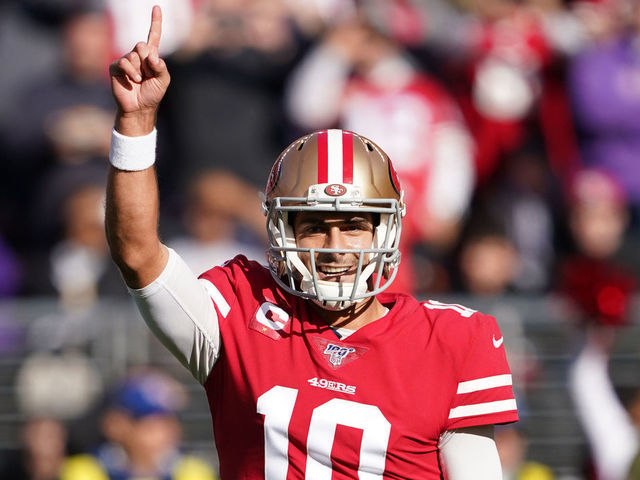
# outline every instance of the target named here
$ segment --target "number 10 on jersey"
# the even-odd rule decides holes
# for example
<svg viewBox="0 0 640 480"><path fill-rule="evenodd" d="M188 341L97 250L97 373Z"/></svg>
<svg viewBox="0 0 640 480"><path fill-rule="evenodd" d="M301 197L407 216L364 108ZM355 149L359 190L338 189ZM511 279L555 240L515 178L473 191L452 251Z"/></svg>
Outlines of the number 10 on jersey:
<svg viewBox="0 0 640 480"><path fill-rule="evenodd" d="M346 400L335 398L313 409L307 436L307 454L305 480L331 480L332 474L331 454L337 424L363 430L360 452L358 475L359 480L368 480L381 479L385 468L386 452L390 434L391 426L378 407ZM289 425L295 406L298 393L297 389L279 386L275 386L259 397L257 403L257 413L264 415L265 467L265 480L286 480L288 471Z"/></svg>

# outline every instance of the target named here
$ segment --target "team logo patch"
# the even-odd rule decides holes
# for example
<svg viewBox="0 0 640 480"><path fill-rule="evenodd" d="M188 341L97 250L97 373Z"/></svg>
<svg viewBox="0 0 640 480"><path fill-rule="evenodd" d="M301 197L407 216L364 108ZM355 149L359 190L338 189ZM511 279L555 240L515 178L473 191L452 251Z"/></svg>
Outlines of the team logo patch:
<svg viewBox="0 0 640 480"><path fill-rule="evenodd" d="M336 197L339 196L343 196L347 191L346 187L344 185L338 184L331 184L326 187L325 188L324 190L327 195Z"/></svg>
<svg viewBox="0 0 640 480"><path fill-rule="evenodd" d="M328 363L333 369L337 369L359 358L369 350L368 348L359 346L346 344L342 342L333 342L321 337L313 337L313 341L318 350L325 358Z"/></svg>
<svg viewBox="0 0 640 480"><path fill-rule="evenodd" d="M272 339L277 340L281 339L283 331L289 323L290 318L289 314L279 307L269 302L264 302L258 309L252 318L248 327Z"/></svg>

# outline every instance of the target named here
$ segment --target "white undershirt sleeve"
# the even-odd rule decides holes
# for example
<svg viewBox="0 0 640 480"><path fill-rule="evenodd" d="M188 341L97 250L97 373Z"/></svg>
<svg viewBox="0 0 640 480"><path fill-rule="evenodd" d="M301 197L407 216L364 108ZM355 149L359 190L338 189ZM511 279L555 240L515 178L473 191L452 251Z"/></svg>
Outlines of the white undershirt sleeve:
<svg viewBox="0 0 640 480"><path fill-rule="evenodd" d="M488 425L447 431L440 437L439 446L441 459L449 480L502 480L502 472L501 465L493 435L493 425Z"/></svg>
<svg viewBox="0 0 640 480"><path fill-rule="evenodd" d="M159 277L150 284L140 289L129 289L147 325L168 350L183 364L201 384L205 382L219 356L221 340L217 314L210 296L205 286L189 268L179 255L173 249L169 249L169 261Z"/></svg>

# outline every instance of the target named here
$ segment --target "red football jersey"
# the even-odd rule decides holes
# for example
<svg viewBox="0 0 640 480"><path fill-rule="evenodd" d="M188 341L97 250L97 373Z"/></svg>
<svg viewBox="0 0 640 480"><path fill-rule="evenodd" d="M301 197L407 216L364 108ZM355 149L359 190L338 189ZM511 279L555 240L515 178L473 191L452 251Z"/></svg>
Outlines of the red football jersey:
<svg viewBox="0 0 640 480"><path fill-rule="evenodd" d="M319 318L310 302L280 290L266 268L241 256L200 276L216 287L210 290L218 314L223 350L205 385L211 410L222 479L295 479L442 479L442 470L438 455L438 439L444 431L455 428L518 421L517 411L501 334L493 318L463 307L432 302L420 303L406 294L382 294L377 297L390 311L382 318L363 327L343 340Z"/></svg>

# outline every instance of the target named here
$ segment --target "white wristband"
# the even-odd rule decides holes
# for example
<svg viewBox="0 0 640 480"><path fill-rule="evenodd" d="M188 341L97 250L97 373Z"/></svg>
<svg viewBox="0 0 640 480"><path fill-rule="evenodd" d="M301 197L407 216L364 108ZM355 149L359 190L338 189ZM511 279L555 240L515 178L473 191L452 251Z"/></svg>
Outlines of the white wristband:
<svg viewBox="0 0 640 480"><path fill-rule="evenodd" d="M149 134L136 137L131 137L120 134L114 128L112 131L111 143L109 157L110 162L116 169L127 171L138 171L147 169L155 163L155 153L157 132L155 127Z"/></svg>

